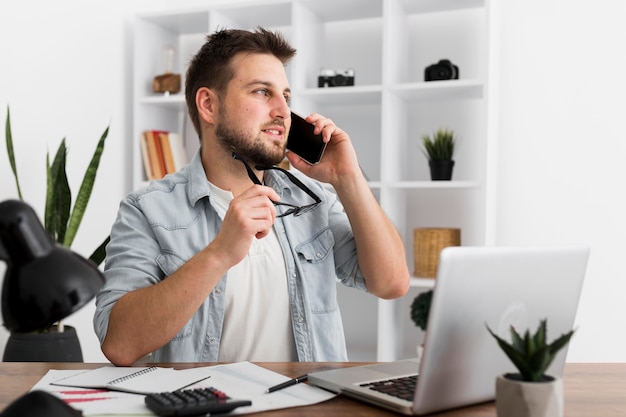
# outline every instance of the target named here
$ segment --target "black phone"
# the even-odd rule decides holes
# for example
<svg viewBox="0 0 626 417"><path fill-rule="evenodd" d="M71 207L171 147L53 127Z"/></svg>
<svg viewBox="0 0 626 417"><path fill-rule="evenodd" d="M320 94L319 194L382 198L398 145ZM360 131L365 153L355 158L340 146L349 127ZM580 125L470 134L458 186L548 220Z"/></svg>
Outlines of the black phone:
<svg viewBox="0 0 626 417"><path fill-rule="evenodd" d="M321 134L314 134L314 126L302 117L291 111L291 127L288 135L287 144L287 149L295 153L311 165L317 164L321 159L327 144L324 142Z"/></svg>

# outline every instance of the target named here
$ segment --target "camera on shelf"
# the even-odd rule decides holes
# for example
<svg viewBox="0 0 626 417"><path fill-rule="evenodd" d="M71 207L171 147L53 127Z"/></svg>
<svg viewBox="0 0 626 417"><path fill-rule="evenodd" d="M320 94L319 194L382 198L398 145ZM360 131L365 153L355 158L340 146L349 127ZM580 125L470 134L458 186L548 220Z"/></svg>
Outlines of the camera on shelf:
<svg viewBox="0 0 626 417"><path fill-rule="evenodd" d="M446 59L442 59L437 63L431 65L425 68L424 77L425 81L450 80L459 78L459 71L458 66L454 65L450 60Z"/></svg>
<svg viewBox="0 0 626 417"><path fill-rule="evenodd" d="M324 68L320 70L318 78L318 87L327 87L350 86L354 86L354 69L347 69L342 71L338 71L331 69L324 69Z"/></svg>

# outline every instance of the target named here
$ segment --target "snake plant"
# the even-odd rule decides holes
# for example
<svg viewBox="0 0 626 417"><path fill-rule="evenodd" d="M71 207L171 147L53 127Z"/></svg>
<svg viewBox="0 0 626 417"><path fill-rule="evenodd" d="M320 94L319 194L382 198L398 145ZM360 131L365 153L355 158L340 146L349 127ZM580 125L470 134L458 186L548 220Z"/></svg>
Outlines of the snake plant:
<svg viewBox="0 0 626 417"><path fill-rule="evenodd" d="M46 156L47 187L44 220L44 226L56 242L67 247L71 246L81 223L92 191L100 161L104 148L105 140L108 135L109 128L107 127L101 136L94 153L85 173L72 209L72 196L66 173L66 164L67 150L64 137L51 164L49 151ZM6 146L10 164L15 180L19 199L24 201L17 172L10 119L10 111L7 106L6 129ZM103 241L88 258L99 266L105 258L105 247L109 240L109 236Z"/></svg>

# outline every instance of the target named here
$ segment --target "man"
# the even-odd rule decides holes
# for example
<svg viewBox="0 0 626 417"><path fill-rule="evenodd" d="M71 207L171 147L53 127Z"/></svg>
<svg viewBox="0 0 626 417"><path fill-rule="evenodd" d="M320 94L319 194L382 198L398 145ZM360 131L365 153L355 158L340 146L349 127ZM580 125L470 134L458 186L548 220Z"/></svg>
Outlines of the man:
<svg viewBox="0 0 626 417"><path fill-rule="evenodd" d="M128 195L121 203L107 251L106 284L98 296L94 325L106 357L115 365L126 366L149 354L155 362L271 361L346 361L347 354L336 294L336 280L386 299L401 297L409 290L409 274L401 238L378 204L362 174L349 136L329 119L314 113L306 118L329 144L320 163L311 166L292 152L286 153L302 184L277 169L261 169L279 163L284 157L290 124L290 89L284 67L296 51L279 35L260 28L255 31L221 30L210 36L190 64L186 80L186 98L190 116L202 145L190 164L178 172ZM321 185L331 183L336 194Z"/></svg>

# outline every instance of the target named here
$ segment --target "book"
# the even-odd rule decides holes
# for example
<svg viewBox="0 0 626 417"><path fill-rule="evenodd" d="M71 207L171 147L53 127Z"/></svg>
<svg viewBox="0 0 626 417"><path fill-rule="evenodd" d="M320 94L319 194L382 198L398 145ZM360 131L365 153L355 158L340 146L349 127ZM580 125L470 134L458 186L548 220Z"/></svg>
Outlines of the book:
<svg viewBox="0 0 626 417"><path fill-rule="evenodd" d="M147 179L150 180L160 179L166 175L177 171L188 163L187 156L184 145L182 136L180 134L161 130L146 130L141 135L141 150Z"/></svg>
<svg viewBox="0 0 626 417"><path fill-rule="evenodd" d="M140 394L155 393L173 391L185 388L210 377L209 373L207 368L194 368L179 370L155 366L149 367L125 367L106 366L83 372L51 382L52 385L70 387L96 389L105 389Z"/></svg>
<svg viewBox="0 0 626 417"><path fill-rule="evenodd" d="M177 171L177 167L175 165L170 139L170 133L166 131L156 131L152 133L157 137L160 142L164 163L165 169L165 173L168 174L173 173Z"/></svg>
<svg viewBox="0 0 626 417"><path fill-rule="evenodd" d="M145 133L142 133L140 140L140 144L146 179L150 180L154 179L154 174L152 171L152 166L149 153L147 141L147 137Z"/></svg>
<svg viewBox="0 0 626 417"><path fill-rule="evenodd" d="M153 180L156 179L160 179L167 174L165 164L161 142L159 135L161 131L153 130L149 130L142 133L145 137L146 144L150 168L151 176L149 179Z"/></svg>
<svg viewBox="0 0 626 417"><path fill-rule="evenodd" d="M173 132L169 132L169 140L176 170L178 170L187 164L188 160L183 139L181 135Z"/></svg>

